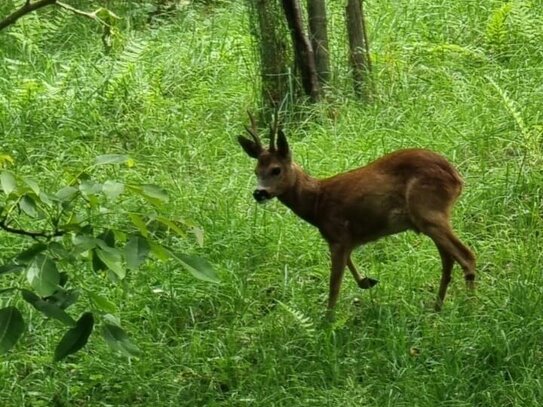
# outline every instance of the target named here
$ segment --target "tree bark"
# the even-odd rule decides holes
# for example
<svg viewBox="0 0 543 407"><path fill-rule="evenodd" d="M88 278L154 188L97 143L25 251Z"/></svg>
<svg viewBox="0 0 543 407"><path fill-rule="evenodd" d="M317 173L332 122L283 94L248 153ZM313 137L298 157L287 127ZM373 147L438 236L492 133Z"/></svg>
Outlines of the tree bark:
<svg viewBox="0 0 543 407"><path fill-rule="evenodd" d="M328 43L326 5L325 0L307 0L307 4L309 25L309 30L311 42L315 57L315 61L318 78L321 88L329 81L330 73L329 48Z"/></svg>
<svg viewBox="0 0 543 407"><path fill-rule="evenodd" d="M320 97L320 92L315 61L315 57L311 43L304 31L301 9L298 0L282 0L283 7L288 26L291 33L296 62L301 74L302 85L305 93L313 101L317 101Z"/></svg>
<svg viewBox="0 0 543 407"><path fill-rule="evenodd" d="M355 93L359 98L368 98L368 77L371 70L371 64L369 52L369 47L366 30L364 17L362 0L348 0L346 9L347 32L349 41L350 59L353 76L353 85Z"/></svg>
<svg viewBox="0 0 543 407"><path fill-rule="evenodd" d="M288 36L282 11L277 0L248 0L253 14L253 30L258 38L263 105L268 106L274 109L282 103L289 91L289 53L287 37Z"/></svg>

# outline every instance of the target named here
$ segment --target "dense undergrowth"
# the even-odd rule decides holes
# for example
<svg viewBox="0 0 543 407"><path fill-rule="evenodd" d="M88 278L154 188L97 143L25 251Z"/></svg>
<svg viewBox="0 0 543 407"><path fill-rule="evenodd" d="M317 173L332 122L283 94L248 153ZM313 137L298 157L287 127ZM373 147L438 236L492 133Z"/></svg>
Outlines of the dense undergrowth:
<svg viewBox="0 0 543 407"><path fill-rule="evenodd" d="M245 10L240 1L212 6L187 6L174 18L152 26L142 24L126 27L115 48L105 56L94 22L50 11L31 16L0 35L0 152L15 159L9 170L55 187L102 154L130 154L136 166L120 175L132 182L153 182L169 189L170 213L199 223L206 233L202 249L188 240L186 250L205 256L214 264L222 284L212 285L196 280L173 265L155 264L129 275L126 288L111 287L106 280L96 280L97 288L118 304L118 316L144 354L130 360L112 353L99 336L93 336L84 350L62 364L51 364L50 353L62 330L29 310L29 326L20 344L0 361L0 404L4 406L218 405L397 406L539 406L543 401L543 340L541 231L543 227L543 120L543 11L542 2L408 1L367 2L375 81L373 103L365 104L351 99L340 7L329 15L335 65L330 96L318 105L296 107L301 114L287 116L285 125L296 160L316 177L351 169L396 148L420 146L441 152L457 165L465 180L465 188L454 214L455 230L478 254L478 298L469 299L457 269L442 313L430 311L439 281L439 255L426 237L408 233L385 239L357 252L356 261L361 269L381 282L369 292L362 292L346 277L335 324L323 324L328 275L328 252L317 232L277 203L256 207L250 195L253 186L252 165L234 140L247 120L245 111L258 103L258 71ZM0 254L7 257L21 246L20 240L4 233L0 235Z"/></svg>

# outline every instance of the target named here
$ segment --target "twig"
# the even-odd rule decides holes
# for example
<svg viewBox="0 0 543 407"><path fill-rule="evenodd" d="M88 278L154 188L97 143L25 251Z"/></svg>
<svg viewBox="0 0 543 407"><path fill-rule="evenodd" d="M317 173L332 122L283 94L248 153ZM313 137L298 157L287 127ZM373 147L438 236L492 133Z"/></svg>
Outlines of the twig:
<svg viewBox="0 0 543 407"><path fill-rule="evenodd" d="M0 21L0 31L9 26L15 23L20 18L27 14L44 7L57 3L57 0L39 0L32 4L30 0L26 0L24 4L18 9L4 19Z"/></svg>
<svg viewBox="0 0 543 407"><path fill-rule="evenodd" d="M74 13L74 14L86 17L95 20L97 19L97 16L95 12L87 12L77 9L73 7L68 4L58 1L55 1L55 4L64 9Z"/></svg>
<svg viewBox="0 0 543 407"><path fill-rule="evenodd" d="M0 228L7 232L20 235L27 236L34 238L43 238L50 239L54 237L61 236L65 234L65 232L61 230L56 230L53 232L49 232L41 231L43 232L35 231L31 231L20 229L14 228L6 224L4 220L0 220Z"/></svg>

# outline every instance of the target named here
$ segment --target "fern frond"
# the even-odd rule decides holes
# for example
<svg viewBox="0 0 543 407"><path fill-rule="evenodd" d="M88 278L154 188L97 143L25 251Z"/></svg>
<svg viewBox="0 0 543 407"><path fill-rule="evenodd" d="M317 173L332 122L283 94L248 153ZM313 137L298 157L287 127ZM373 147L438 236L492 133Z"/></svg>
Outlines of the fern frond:
<svg viewBox="0 0 543 407"><path fill-rule="evenodd" d="M312 320L301 312L292 308L285 304L280 301L277 301L281 307L289 313L297 322L309 336L313 336L315 333L315 326Z"/></svg>
<svg viewBox="0 0 543 407"><path fill-rule="evenodd" d="M508 33L507 20L513 7L513 3L507 2L493 11L488 21L486 28L485 36L486 41L492 52L501 55L508 51Z"/></svg>
<svg viewBox="0 0 543 407"><path fill-rule="evenodd" d="M127 44L123 52L119 56L113 68L109 79L109 83L106 92L106 96L109 98L114 98L119 92L124 93L123 90L125 82L129 81L140 59L146 48L147 42L138 42L134 41Z"/></svg>
<svg viewBox="0 0 543 407"><path fill-rule="evenodd" d="M521 109L515 100L510 97L507 91L503 89L490 77L486 76L486 78L496 91L503 101L504 106L515 122L522 136L522 146L534 159L539 160L541 156L540 139L541 133L536 127L532 127L526 124Z"/></svg>
<svg viewBox="0 0 543 407"><path fill-rule="evenodd" d="M457 44L449 43L442 43L444 44L439 44L429 49L430 52L435 53L452 54L456 54L464 57L470 60L481 62L488 62L488 58L481 49L475 47L467 46L462 46Z"/></svg>

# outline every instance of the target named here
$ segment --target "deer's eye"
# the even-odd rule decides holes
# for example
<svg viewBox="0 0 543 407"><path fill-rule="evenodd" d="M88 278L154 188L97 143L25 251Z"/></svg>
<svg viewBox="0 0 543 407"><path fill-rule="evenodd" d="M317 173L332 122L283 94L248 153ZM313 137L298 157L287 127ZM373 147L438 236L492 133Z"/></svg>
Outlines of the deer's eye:
<svg viewBox="0 0 543 407"><path fill-rule="evenodd" d="M281 168L279 167L275 167L273 168L272 168L271 172L270 172L272 176L278 176L281 172Z"/></svg>

